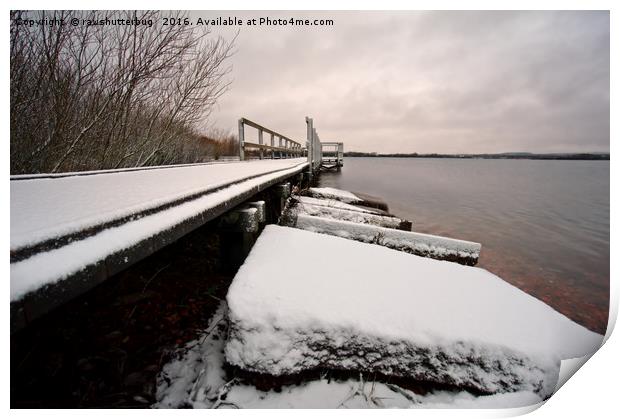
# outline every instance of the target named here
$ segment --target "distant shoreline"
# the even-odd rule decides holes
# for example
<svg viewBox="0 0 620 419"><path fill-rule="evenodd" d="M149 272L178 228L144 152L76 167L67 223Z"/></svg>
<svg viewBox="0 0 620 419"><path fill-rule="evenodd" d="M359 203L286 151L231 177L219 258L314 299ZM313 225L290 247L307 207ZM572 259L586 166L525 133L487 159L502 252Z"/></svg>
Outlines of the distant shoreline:
<svg viewBox="0 0 620 419"><path fill-rule="evenodd" d="M546 160L595 160L610 161L610 153L547 153L543 154L527 153L510 153L488 154L442 154L394 153L385 154L356 152L345 152L343 157L380 157L417 158L437 158L460 159L513 159Z"/></svg>

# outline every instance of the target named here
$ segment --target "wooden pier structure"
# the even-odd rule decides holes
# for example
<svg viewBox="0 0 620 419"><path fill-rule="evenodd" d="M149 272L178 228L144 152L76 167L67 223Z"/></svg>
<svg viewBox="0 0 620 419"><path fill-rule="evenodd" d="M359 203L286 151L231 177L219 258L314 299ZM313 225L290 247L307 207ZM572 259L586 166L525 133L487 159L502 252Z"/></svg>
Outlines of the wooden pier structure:
<svg viewBox="0 0 620 419"><path fill-rule="evenodd" d="M300 187L308 185L321 166L321 143L311 118L306 118L309 135L305 144L246 118L239 119L239 159L234 161L54 174L17 175L11 177L11 236L10 240L11 330L15 331L60 305L72 299L214 219L221 218L220 226L224 233L256 235L264 221L265 205L254 198L258 194L269 196L277 211L281 211L293 185ZM258 129L258 137L255 142L247 140L245 127Z"/></svg>

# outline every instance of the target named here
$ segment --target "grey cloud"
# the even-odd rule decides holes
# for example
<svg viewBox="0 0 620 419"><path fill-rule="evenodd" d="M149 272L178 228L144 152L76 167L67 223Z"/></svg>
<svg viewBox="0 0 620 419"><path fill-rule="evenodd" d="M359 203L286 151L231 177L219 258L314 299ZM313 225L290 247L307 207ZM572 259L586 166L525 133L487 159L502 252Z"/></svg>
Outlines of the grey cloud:
<svg viewBox="0 0 620 419"><path fill-rule="evenodd" d="M558 151L609 151L609 14L604 12L223 12L194 12L201 15L251 17L258 16L328 18L334 19L335 27L242 27L237 42L237 54L231 59L233 84L212 116L211 124L234 131L238 117L245 116L298 139L305 138L304 115L313 116L323 138L343 140L349 150L389 152L492 152L515 151L551 152ZM215 28L216 33L229 38L235 33L232 28Z"/></svg>

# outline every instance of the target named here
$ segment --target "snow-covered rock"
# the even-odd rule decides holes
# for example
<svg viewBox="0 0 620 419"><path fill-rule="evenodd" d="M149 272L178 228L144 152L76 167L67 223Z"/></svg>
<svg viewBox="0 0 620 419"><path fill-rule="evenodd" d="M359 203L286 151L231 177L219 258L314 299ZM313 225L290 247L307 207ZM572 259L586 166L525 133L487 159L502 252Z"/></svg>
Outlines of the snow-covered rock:
<svg viewBox="0 0 620 419"><path fill-rule="evenodd" d="M354 203L359 203L363 202L363 199L348 191L329 187L324 187L320 188L309 188L308 192L311 196L316 198L331 199L337 200L342 202L351 204Z"/></svg>
<svg viewBox="0 0 620 419"><path fill-rule="evenodd" d="M303 382L296 385L285 385L278 389L261 390L237 377L224 367L224 338L227 333L226 306L224 302L211 319L207 328L193 341L178 349L175 357L164 366L158 377L155 408L178 408L182 407L201 408L513 408L535 405L542 402L540 396L528 391L484 396L476 396L464 391L436 391L424 395L418 394L394 384L374 381L372 374L363 374L344 380L338 380L324 377Z"/></svg>
<svg viewBox="0 0 620 419"><path fill-rule="evenodd" d="M280 226L267 226L234 279L228 294L230 330L225 350L227 361L248 371L276 375L292 374L311 369L339 369L372 372L452 385L485 393L532 392L545 399L554 391L561 359L578 357L595 351L602 342L602 336L585 329L541 302L484 270L421 257L377 246Z"/></svg>
<svg viewBox="0 0 620 419"><path fill-rule="evenodd" d="M352 221L340 218L332 217L327 218L324 214L312 215L303 212L294 214L288 217L283 217L284 225L314 232L332 235L363 242L376 244L397 250L421 256L442 260L446 260L474 266L478 261L482 245L478 243L439 236L387 228L377 223Z"/></svg>
<svg viewBox="0 0 620 419"><path fill-rule="evenodd" d="M388 215L385 211L377 208L373 208L350 204L345 203L337 200L331 199L323 199L310 197L308 196L294 195L294 199L298 201L303 204L306 204L331 208L344 209L352 211L382 215Z"/></svg>
<svg viewBox="0 0 620 419"><path fill-rule="evenodd" d="M329 207L331 206L312 204L298 200L296 196L290 199L281 218L282 220L281 224L294 227L296 223L298 214L303 214L357 223L374 225L382 227L410 231L412 223L394 216L387 216L343 208Z"/></svg>

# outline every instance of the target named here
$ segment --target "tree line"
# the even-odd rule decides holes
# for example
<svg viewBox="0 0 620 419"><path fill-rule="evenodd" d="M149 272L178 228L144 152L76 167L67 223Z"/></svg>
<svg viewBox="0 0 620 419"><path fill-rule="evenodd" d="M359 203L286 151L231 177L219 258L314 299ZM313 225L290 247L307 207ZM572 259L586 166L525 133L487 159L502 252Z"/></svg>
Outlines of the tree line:
<svg viewBox="0 0 620 419"><path fill-rule="evenodd" d="M10 165L12 174L29 173L45 173L171 164L202 161L205 157L223 154L236 154L234 136L219 132L214 139L201 133L216 102L230 85L228 59L233 54L234 41L214 36L206 26L162 25L163 17L182 20L188 15L184 12L132 11L65 11L33 12L15 11L11 13L10 44ZM46 19L50 21L69 21L74 17L90 20L117 19L152 20L154 26L138 25L21 25L14 23L19 19Z"/></svg>

